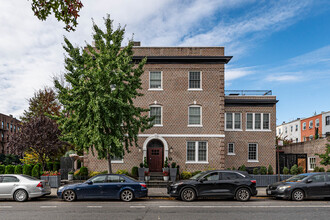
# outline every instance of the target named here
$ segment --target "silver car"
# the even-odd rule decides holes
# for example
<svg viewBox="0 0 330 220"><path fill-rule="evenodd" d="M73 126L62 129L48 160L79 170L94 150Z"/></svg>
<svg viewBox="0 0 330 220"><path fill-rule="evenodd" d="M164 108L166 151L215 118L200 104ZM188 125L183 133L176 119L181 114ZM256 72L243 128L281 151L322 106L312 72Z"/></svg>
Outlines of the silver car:
<svg viewBox="0 0 330 220"><path fill-rule="evenodd" d="M49 185L44 180L40 180L36 178L27 175L9 174L0 175L0 198L12 199L12 198L19 202L23 202L30 198L40 197L51 194L51 189Z"/></svg>

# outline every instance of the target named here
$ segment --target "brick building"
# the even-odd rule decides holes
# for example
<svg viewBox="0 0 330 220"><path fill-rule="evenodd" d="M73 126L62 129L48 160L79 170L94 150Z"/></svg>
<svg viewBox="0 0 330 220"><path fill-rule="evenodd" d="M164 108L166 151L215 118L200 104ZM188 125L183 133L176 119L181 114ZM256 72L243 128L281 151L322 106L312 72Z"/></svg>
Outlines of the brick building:
<svg viewBox="0 0 330 220"><path fill-rule="evenodd" d="M4 154L8 154L10 152L7 146L10 138L10 136L19 131L21 124L22 123L11 115L8 116L0 113L0 153Z"/></svg>
<svg viewBox="0 0 330 220"><path fill-rule="evenodd" d="M224 47L134 47L134 60L138 61L147 56L148 60L144 67L145 72L141 77L144 96L135 99L135 105L150 109L150 115L155 117L154 126L143 133L139 134L138 147L132 147L130 154L126 153L123 158L115 158L112 162L114 171L121 169L131 170L132 166L139 166L145 156L148 161L150 172L161 171L166 157L172 162L176 162L184 170L190 171L210 169L222 169L233 166L237 167L243 164L250 166L275 165L275 143L276 97L265 95L259 96L225 95L224 74L225 65L230 61L231 56L224 56ZM90 153L85 153L84 165L93 171L100 171L107 170L107 161L99 160ZM229 113L233 113L232 118L233 127L239 124L242 129L233 131L225 130L225 112L229 123ZM228 153L227 145L233 142L235 155ZM240 118L238 119L235 113L239 113ZM247 126L245 120L249 121Z"/></svg>
<svg viewBox="0 0 330 220"><path fill-rule="evenodd" d="M318 134L320 138L322 135L322 114L318 114L301 120L301 141L307 141L315 139L316 131Z"/></svg>

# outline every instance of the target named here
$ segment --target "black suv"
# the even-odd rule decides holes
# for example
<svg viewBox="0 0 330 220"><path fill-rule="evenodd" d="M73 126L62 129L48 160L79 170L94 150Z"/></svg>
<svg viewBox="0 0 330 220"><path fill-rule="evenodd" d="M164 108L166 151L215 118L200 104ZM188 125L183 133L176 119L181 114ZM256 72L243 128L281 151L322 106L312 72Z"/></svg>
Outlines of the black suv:
<svg viewBox="0 0 330 220"><path fill-rule="evenodd" d="M209 171L202 172L194 176L187 180L179 181L173 184L168 187L168 194L173 197L179 198L185 201L192 201L199 197L206 196L204 197L216 196L227 197L231 197L235 198L240 201L248 201L252 195L253 196L257 194L256 185L256 180L252 180L250 176L245 172L238 171L220 170L213 170Z"/></svg>

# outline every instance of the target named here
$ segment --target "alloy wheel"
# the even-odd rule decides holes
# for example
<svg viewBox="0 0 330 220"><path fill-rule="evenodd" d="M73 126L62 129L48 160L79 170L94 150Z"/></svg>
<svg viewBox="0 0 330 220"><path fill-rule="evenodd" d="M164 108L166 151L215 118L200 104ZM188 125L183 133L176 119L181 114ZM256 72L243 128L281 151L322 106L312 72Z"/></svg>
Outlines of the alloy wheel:
<svg viewBox="0 0 330 220"><path fill-rule="evenodd" d="M248 201L250 199L251 195L250 191L248 189L242 188L244 189L239 189L236 194L236 199L240 201Z"/></svg>
<svg viewBox="0 0 330 220"><path fill-rule="evenodd" d="M65 190L63 194L63 198L65 201L69 201L70 202L75 200L76 196L74 191L72 190L67 190L66 191Z"/></svg>
<svg viewBox="0 0 330 220"><path fill-rule="evenodd" d="M304 198L304 192L301 190L295 190L292 195L292 199L296 201L302 201Z"/></svg>
<svg viewBox="0 0 330 220"><path fill-rule="evenodd" d="M121 197L122 201L128 202L132 200L134 196L133 197L133 192L130 190L125 190L121 193Z"/></svg>
<svg viewBox="0 0 330 220"><path fill-rule="evenodd" d="M19 202L23 202L27 200L28 196L26 191L21 189L22 190L18 190L15 192L14 199Z"/></svg>
<svg viewBox="0 0 330 220"><path fill-rule="evenodd" d="M184 189L181 194L181 196L182 200L186 201L190 202L188 201L193 201L195 199L196 195L194 190L190 188L186 189Z"/></svg>

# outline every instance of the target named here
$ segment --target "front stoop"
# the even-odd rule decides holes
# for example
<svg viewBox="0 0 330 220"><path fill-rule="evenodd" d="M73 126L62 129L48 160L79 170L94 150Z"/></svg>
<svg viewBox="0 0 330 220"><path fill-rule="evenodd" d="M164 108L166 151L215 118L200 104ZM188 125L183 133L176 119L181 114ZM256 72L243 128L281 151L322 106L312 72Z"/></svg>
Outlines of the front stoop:
<svg viewBox="0 0 330 220"><path fill-rule="evenodd" d="M150 180L146 182L148 188L167 188L168 184L172 183L171 182L167 181L164 181L163 177L163 173L161 172L151 172L150 175Z"/></svg>

